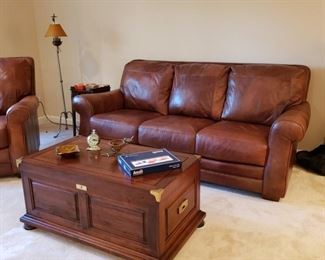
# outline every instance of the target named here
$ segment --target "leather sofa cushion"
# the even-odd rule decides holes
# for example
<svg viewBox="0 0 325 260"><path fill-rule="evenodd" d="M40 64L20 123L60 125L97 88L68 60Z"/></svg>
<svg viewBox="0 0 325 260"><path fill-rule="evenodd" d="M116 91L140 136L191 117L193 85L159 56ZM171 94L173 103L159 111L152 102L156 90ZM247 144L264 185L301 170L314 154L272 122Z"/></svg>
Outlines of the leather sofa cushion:
<svg viewBox="0 0 325 260"><path fill-rule="evenodd" d="M139 144L149 146L161 148L166 148L175 151L183 152L188 153L194 153L195 147L195 141L196 133L201 129L209 125L213 124L213 121L209 119L205 119L182 116L172 115L163 116L150 120L144 122L140 125L139 130Z"/></svg>
<svg viewBox="0 0 325 260"><path fill-rule="evenodd" d="M125 103L125 107L128 108L153 111L166 115L168 112L168 101L172 84L174 70L172 65L166 62L148 61L135 60L129 63L125 66L121 82L121 90L124 95Z"/></svg>
<svg viewBox="0 0 325 260"><path fill-rule="evenodd" d="M5 148L9 146L7 130L7 123L6 116L2 115L1 117L0 115L0 149L1 149Z"/></svg>
<svg viewBox="0 0 325 260"><path fill-rule="evenodd" d="M220 64L211 64L191 63L187 64L175 65L175 74L169 104L169 114L181 114L189 116L211 118L216 120L220 119L225 98L225 94L227 87L227 85L229 66Z"/></svg>
<svg viewBox="0 0 325 260"><path fill-rule="evenodd" d="M34 81L33 60L30 58L0 58L0 115L4 115L8 109L10 107L22 98L30 94L34 91Z"/></svg>
<svg viewBox="0 0 325 260"><path fill-rule="evenodd" d="M203 129L197 133L196 144L196 148L195 152L207 158L221 161L242 163L260 166L264 166L265 164L267 153L267 147L269 130L269 126L258 125L238 122L226 121L221 121Z"/></svg>
<svg viewBox="0 0 325 260"><path fill-rule="evenodd" d="M91 117L90 121L91 129L95 129L100 137L104 139L111 139L129 137L134 136L133 142L136 143L138 142L138 127L143 121L151 119L160 116L160 114L153 112L130 109L123 109L121 110L117 110L107 113L97 114Z"/></svg>
<svg viewBox="0 0 325 260"><path fill-rule="evenodd" d="M275 120L287 107L301 103L305 100L308 87L310 72L308 68L304 66L270 65L232 65L229 77L228 87L224 109L222 115L222 119L271 125Z"/></svg>

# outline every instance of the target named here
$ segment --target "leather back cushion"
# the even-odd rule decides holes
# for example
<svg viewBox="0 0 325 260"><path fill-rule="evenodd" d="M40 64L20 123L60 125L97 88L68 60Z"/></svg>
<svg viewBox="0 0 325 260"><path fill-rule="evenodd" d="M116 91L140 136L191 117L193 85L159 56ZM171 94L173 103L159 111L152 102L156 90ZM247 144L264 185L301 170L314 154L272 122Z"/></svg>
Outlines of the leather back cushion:
<svg viewBox="0 0 325 260"><path fill-rule="evenodd" d="M225 93L227 88L227 83L229 67L226 65L216 64L188 63L190 64L175 65L175 75L171 94L169 104L169 114L181 114L189 116L211 118L216 120L220 119L225 97Z"/></svg>
<svg viewBox="0 0 325 260"><path fill-rule="evenodd" d="M121 82L121 90L124 95L126 108L131 108L143 110L155 111L165 115L168 113L168 101L172 84L174 70L173 69L173 65L166 62L152 61L146 61L136 60L129 63L125 66Z"/></svg>
<svg viewBox="0 0 325 260"><path fill-rule="evenodd" d="M222 117L224 119L246 122L257 123L271 125L278 116L287 108L300 103L306 100L310 74L310 70L306 66L290 65L233 65L229 77L227 94Z"/></svg>
<svg viewBox="0 0 325 260"><path fill-rule="evenodd" d="M4 115L9 107L11 106L27 95L34 94L34 63L32 58L0 58L0 114Z"/></svg>

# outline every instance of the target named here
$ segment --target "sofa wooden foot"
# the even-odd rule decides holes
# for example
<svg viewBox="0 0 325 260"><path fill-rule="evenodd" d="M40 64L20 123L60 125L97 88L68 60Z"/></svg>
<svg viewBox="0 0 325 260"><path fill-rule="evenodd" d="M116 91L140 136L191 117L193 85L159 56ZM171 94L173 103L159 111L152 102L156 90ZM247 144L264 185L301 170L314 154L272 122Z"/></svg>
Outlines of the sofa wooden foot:
<svg viewBox="0 0 325 260"><path fill-rule="evenodd" d="M25 230L32 230L36 229L36 227L29 225L25 223L24 222L24 226L23 226Z"/></svg>
<svg viewBox="0 0 325 260"><path fill-rule="evenodd" d="M275 197L271 196L265 195L262 194L262 198L267 200L276 201L274 202L279 202L280 198L281 197L273 196Z"/></svg>
<svg viewBox="0 0 325 260"><path fill-rule="evenodd" d="M202 221L197 227L197 228L201 228L205 225L205 221L203 219Z"/></svg>

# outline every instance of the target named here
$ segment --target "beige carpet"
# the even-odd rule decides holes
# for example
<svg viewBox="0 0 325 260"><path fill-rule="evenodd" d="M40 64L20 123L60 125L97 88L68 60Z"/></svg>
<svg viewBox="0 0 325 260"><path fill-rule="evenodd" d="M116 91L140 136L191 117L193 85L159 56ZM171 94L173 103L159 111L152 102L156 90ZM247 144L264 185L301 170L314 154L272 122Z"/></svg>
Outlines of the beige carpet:
<svg viewBox="0 0 325 260"><path fill-rule="evenodd" d="M278 203L265 200L254 194L207 184L201 184L201 209L207 212L206 224L203 228L197 229L178 254L175 259L220 259L228 260L281 259L285 260L310 259L325 260L325 178L295 167L290 182L286 197ZM25 212L25 207L20 179L13 178L0 179L0 259L90 259L119 259L104 252L63 237L38 229L27 231L23 229L19 219ZM52 138L55 132L53 126L47 125L42 127L42 148L57 141ZM60 140L71 137L71 129L60 134Z"/></svg>

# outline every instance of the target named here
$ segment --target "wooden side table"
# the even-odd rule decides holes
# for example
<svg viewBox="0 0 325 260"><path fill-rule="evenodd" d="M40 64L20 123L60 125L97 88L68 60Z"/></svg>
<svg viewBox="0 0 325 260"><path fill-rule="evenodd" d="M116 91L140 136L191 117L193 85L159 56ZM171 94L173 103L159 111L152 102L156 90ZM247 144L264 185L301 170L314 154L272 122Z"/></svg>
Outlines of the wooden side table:
<svg viewBox="0 0 325 260"><path fill-rule="evenodd" d="M83 94L91 94L96 93L109 92L111 88L110 89L110 85L107 85L103 86L86 90L81 91L77 91L74 86L72 86L70 87L71 95L71 103L75 96ZM73 129L73 135L76 136L77 129L76 122L76 113L72 106L72 111Z"/></svg>

